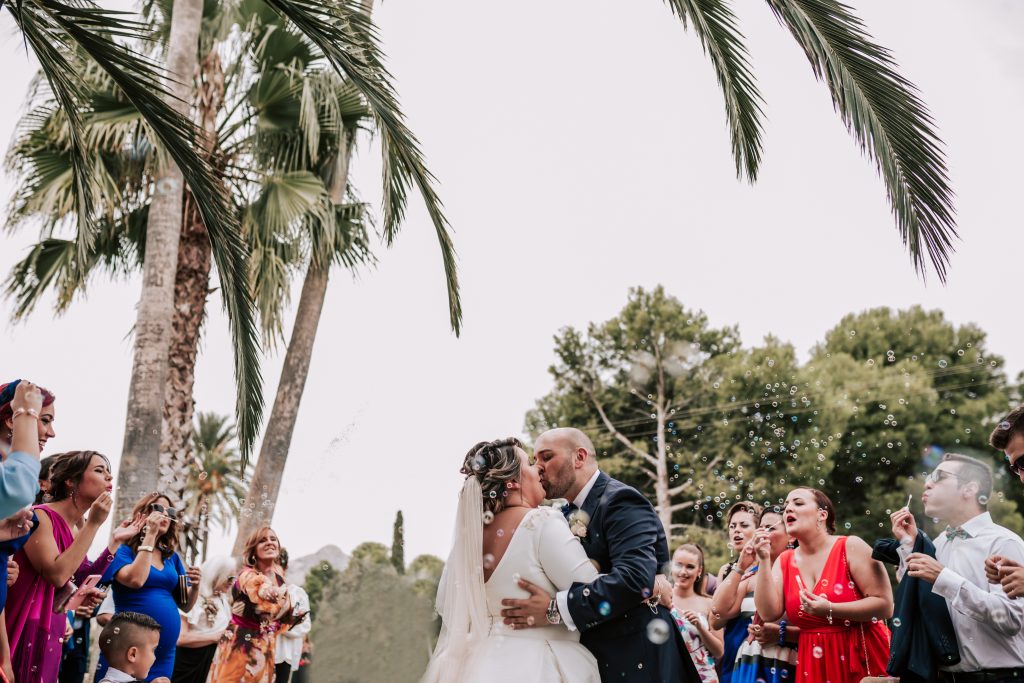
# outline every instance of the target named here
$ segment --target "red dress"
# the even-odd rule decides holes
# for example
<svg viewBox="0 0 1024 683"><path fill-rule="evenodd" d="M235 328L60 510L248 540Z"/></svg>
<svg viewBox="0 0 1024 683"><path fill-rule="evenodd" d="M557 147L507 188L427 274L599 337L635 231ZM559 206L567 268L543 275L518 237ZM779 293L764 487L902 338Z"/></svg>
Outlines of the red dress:
<svg viewBox="0 0 1024 683"><path fill-rule="evenodd" d="M794 560L794 550L787 550L780 557L784 590L784 605L791 624L800 628L796 680L792 683L859 683L865 676L886 676L885 669L889 658L890 632L882 621L866 623L835 619L830 626L826 616L813 616L802 612L799 595L801 584L808 586L798 572ZM818 584L808 590L835 603L853 602L863 597L853 580L847 565L846 537L837 537L824 565Z"/></svg>

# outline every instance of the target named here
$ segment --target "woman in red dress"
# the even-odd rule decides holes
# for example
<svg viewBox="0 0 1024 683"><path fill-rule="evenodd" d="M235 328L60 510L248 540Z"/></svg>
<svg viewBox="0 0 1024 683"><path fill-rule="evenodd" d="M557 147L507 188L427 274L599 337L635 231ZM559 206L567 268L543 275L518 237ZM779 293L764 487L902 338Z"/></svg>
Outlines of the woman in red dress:
<svg viewBox="0 0 1024 683"><path fill-rule="evenodd" d="M859 537L835 536L835 509L827 496L816 489L798 487L788 495L784 512L784 521L789 536L800 543L797 549L784 551L770 573L761 571L756 576L755 598L757 610L767 622L776 621L786 612L792 625L800 627L796 683L857 683L866 676L884 676L889 654L890 633L883 621L891 617L893 609L892 589L883 565L872 559L870 547ZM770 562L770 545L767 533L759 530L755 536L755 548L763 567Z"/></svg>

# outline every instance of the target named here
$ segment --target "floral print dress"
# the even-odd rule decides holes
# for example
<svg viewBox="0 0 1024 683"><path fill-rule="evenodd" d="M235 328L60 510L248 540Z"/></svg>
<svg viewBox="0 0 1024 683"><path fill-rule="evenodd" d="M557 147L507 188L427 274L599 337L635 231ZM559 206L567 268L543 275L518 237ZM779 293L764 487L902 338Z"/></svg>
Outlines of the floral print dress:
<svg viewBox="0 0 1024 683"><path fill-rule="evenodd" d="M253 568L245 568L239 575L232 589L234 604L231 624L225 637L219 644L207 679L208 683L273 683L275 663L274 649L277 634L291 609L284 578L276 572L271 579Z"/></svg>
<svg viewBox="0 0 1024 683"><path fill-rule="evenodd" d="M698 629L683 617L676 608L672 608L671 613L674 620L699 675L701 683L719 683L719 677L715 668L715 661L705 645ZM700 614L699 618L703 627L708 628L708 623L705 615Z"/></svg>

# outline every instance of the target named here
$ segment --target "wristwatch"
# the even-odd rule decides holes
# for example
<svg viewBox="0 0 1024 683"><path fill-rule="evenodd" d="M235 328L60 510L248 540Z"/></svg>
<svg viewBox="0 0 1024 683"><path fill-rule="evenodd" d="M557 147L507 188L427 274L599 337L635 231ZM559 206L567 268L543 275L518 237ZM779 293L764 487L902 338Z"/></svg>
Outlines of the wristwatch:
<svg viewBox="0 0 1024 683"><path fill-rule="evenodd" d="M558 608L556 599L552 598L548 606L546 614L546 618L549 624L556 625L561 624L562 620Z"/></svg>

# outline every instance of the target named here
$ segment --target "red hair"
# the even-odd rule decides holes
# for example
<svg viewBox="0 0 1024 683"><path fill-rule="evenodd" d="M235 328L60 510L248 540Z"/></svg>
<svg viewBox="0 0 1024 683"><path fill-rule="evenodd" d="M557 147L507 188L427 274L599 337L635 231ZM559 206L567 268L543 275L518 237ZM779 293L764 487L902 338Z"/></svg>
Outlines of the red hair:
<svg viewBox="0 0 1024 683"><path fill-rule="evenodd" d="M0 424L4 424L9 420L13 418L13 411L10 400L0 405ZM42 407L47 407L54 403L55 397L53 393L43 387L39 387L43 397ZM0 385L0 395L2 395L13 382L10 382Z"/></svg>

